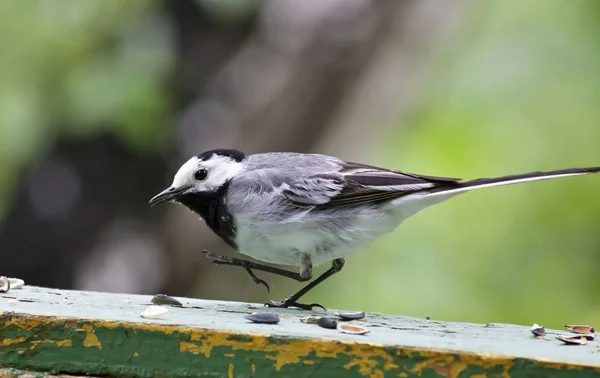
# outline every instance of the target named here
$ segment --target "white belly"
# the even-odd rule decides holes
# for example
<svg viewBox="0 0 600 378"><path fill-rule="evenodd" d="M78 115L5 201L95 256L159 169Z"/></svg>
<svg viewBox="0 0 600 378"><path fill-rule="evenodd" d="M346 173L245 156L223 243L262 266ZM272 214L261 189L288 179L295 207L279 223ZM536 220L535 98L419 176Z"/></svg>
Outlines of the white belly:
<svg viewBox="0 0 600 378"><path fill-rule="evenodd" d="M362 247L366 246L376 238L395 229L401 222L402 218L392 213L367 211L361 212L354 211L350 213L340 214L336 216L318 217L312 215L281 222L267 222L263 220L255 222L240 222L236 229L236 241L240 252L262 261L275 264L300 266L300 253L307 253L311 258L312 262L315 266L342 257L352 254Z"/></svg>

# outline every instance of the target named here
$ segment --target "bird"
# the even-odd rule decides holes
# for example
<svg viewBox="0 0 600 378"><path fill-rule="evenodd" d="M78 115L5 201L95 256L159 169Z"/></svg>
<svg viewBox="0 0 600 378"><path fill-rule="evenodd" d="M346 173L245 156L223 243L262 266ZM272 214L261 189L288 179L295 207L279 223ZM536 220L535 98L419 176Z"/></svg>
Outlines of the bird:
<svg viewBox="0 0 600 378"><path fill-rule="evenodd" d="M365 247L377 238L393 231L408 218L430 206L447 200L468 191L505 185L588 174L599 172L600 167L576 168L534 172L466 181L456 178L429 176L348 161L325 154L289 152L271 152L246 154L239 150L222 148L205 151L190 158L178 169L169 187L150 199L149 203L152 207L169 202L180 204L197 214L215 234L236 251L266 264L228 256L219 256L207 250L202 251L214 264L243 267L255 284L264 284L269 291L268 283L254 275L255 270L275 274L301 282L310 281L313 277L313 268L325 263L332 263L330 268L298 291L280 301L268 300L264 306L279 308L292 307L308 311L323 305L315 303L299 303L300 298L328 278L342 270L346 257ZM267 265L268 263L299 268L297 272Z"/></svg>

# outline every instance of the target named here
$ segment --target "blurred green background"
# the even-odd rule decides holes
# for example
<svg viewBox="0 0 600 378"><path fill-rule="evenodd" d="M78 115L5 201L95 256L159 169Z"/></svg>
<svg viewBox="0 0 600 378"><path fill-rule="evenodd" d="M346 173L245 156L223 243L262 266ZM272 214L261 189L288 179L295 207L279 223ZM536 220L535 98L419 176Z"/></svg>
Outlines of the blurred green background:
<svg viewBox="0 0 600 378"><path fill-rule="evenodd" d="M132 277L152 277L155 287L120 286L131 291L169 290L169 294L241 300L266 300L267 295L251 285L242 272L212 266L209 273L193 275L199 282L184 282L175 289L167 284L179 267L170 261L178 247L170 230L169 214L144 210L149 196L166 186L178 165L188 157L182 143L198 137L197 150L220 147L230 139L209 137L208 132L223 133L224 128L198 121L202 132L189 134L189 116L196 98L213 96L221 101L239 101L238 93L223 93L213 89L223 82L221 70L232 70L230 61L264 25L259 22L270 2L212 1L182 1L180 6L156 1L22 1L0 1L0 231L1 275L18 275L33 284L112 290L78 278L85 252L101 242L97 232L123 213L149 225L142 235L158 238L153 268ZM371 145L360 152L355 144L341 156L416 173L469 179L541 170L600 165L600 1L507 1L457 2L443 10L452 14L450 26L435 31L441 35L418 64L421 79L414 93L391 120L365 125L354 140L373 134ZM556 328L568 323L597 323L600 301L597 293L600 288L600 176L587 176L497 188L468 193L417 214L394 232L348 259L344 270L305 298L330 307L382 312L456 321L534 323ZM61 150L62 143L83 145L108 136L126 152L112 165L99 165L90 177L81 172L112 153L99 147L97 156L77 152L62 158L66 170L37 168ZM102 186L107 208L122 193L129 193L112 212L87 223L100 208L93 194L70 201L62 187L68 180L72 193L85 192L86 187ZM109 280L131 277L126 264L108 265L98 253L85 271L105 269ZM268 298L278 299L298 288L299 284L263 277L277 283ZM182 218L189 233L206 226L187 212ZM75 209L87 228L65 233ZM314 145L293 147L273 139L269 149L314 150ZM327 101L332 93L316 90L306 102ZM238 285L220 286L219 275L223 281L236 273ZM375 90L368 94L374 103L387 94ZM420 40L407 32L403 44L413 40L418 52ZM242 81L256 72L238 67ZM280 65L266 72L277 83ZM259 129L252 136L268 138L270 132ZM309 85L299 76L294 86ZM254 143L248 150L267 149ZM86 158L92 165L77 165ZM310 113L299 127L311 121ZM53 242L32 243L36 238ZM206 246L193 242L198 251ZM114 173L122 165L129 170ZM142 252L134 260L146 259Z"/></svg>

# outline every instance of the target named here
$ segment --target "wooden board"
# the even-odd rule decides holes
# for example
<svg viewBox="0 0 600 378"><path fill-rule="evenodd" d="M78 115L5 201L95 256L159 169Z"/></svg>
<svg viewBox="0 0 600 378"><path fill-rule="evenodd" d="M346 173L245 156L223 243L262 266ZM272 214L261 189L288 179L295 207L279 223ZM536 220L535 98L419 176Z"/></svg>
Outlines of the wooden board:
<svg viewBox="0 0 600 378"><path fill-rule="evenodd" d="M276 325L253 324L244 319L244 315L257 311L273 311L257 304L177 298L184 304L184 308L168 307L169 311L162 319L145 319L138 316L150 303L151 296L56 290L27 286L0 295L0 368L61 374L102 375L121 375L139 377L181 377L185 376L238 377L420 377L600 377L600 339L581 346L566 346L554 338L564 331L552 331L543 339L534 339L527 326L499 324L467 324L370 313L358 323L371 329L366 335L350 335L300 322L311 313L294 309L276 310L282 321ZM323 315L323 311L313 311L314 315Z"/></svg>

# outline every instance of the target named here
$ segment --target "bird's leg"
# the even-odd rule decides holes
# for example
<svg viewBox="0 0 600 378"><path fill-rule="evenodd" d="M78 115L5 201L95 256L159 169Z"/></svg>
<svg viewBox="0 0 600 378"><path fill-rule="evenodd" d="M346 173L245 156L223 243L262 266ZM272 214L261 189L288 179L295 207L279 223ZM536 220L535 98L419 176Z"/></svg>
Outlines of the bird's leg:
<svg viewBox="0 0 600 378"><path fill-rule="evenodd" d="M342 270L345 263L345 261L342 257L337 259L333 260L331 268L297 292L289 296L282 301L268 301L264 306L280 308L295 307L306 310L312 310L313 307L319 307L325 310L323 306L315 303L311 304L302 304L297 302L297 300L329 277Z"/></svg>
<svg viewBox="0 0 600 378"><path fill-rule="evenodd" d="M252 280L257 284L264 284L270 292L270 289L267 283L256 276L251 270L258 270L290 278L299 282L304 282L311 279L311 275L302 274L266 265L256 263L246 260L239 259L231 257L215 255L215 254L207 250L201 251L209 258L213 258L212 264L236 266L244 268Z"/></svg>

